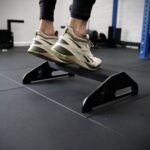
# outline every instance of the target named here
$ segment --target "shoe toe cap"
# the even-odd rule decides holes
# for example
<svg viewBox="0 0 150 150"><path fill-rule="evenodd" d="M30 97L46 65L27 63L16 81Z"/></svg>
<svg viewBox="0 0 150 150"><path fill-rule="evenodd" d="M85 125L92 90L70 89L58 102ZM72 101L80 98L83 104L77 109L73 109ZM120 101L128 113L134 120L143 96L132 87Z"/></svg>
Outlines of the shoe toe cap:
<svg viewBox="0 0 150 150"><path fill-rule="evenodd" d="M94 57L94 66L98 66L101 65L102 61L100 58Z"/></svg>

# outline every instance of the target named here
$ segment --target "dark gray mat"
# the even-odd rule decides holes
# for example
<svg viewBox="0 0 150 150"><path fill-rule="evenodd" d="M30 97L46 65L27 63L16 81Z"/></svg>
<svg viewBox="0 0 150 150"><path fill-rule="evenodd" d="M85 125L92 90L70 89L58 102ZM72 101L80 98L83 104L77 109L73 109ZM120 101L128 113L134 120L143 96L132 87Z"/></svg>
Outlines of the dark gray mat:
<svg viewBox="0 0 150 150"><path fill-rule="evenodd" d="M54 100L72 109L80 113L81 113L82 105L83 101L87 95L88 96L99 84L99 82L83 78L79 77L80 76L76 76L74 77L70 77L55 79L56 80L43 81L35 83L24 85L22 86L26 86L39 93L44 95L49 98ZM23 70L11 71L5 71L4 74L9 78L15 82L17 81L20 85L22 82L23 76L26 71L30 69L21 69Z"/></svg>
<svg viewBox="0 0 150 150"><path fill-rule="evenodd" d="M122 66L122 65L124 66L133 65L133 63L141 63L141 59L139 59L138 55L139 55L137 50L134 50L122 48L102 48L104 47L101 48L92 50L93 53L97 56L102 59L104 64L110 63L110 64Z"/></svg>
<svg viewBox="0 0 150 150"><path fill-rule="evenodd" d="M92 117L95 120L107 126L113 130L117 131L124 136L129 140L133 142L137 143L137 145L141 145L142 148L143 146L143 150L150 149L150 145L149 141L150 137L150 132L149 128L150 120L150 96L148 96L139 100L124 104L125 105L119 105L111 107L109 107L109 109L101 111L97 111L97 115Z"/></svg>
<svg viewBox="0 0 150 150"><path fill-rule="evenodd" d="M6 77L1 74L0 75L0 91L13 89L14 88L18 88L23 86L21 85L17 85L19 84L15 83L12 81L6 78L4 78Z"/></svg>
<svg viewBox="0 0 150 150"><path fill-rule="evenodd" d="M43 60L30 55L26 52L28 47L22 47L24 48L19 48L9 49L8 52L0 52L0 71L13 70L21 69L26 68L32 67L36 66L37 63L39 63L43 62Z"/></svg>
<svg viewBox="0 0 150 150"><path fill-rule="evenodd" d="M149 61L139 60L137 51L133 51L125 49L102 49L93 51L95 54L103 59L103 66L111 69L112 70L125 71L138 82L140 88L139 95L135 97L129 97L124 102L112 105L108 107L99 108L85 115L81 114L81 108L82 100L93 90L98 86L98 82L83 78L80 77L60 79L26 85L26 87L7 91L0 92L1 97L0 102L0 150L8 150L12 149L17 150L35 150L33 149L40 150L59 149L63 150L70 149L74 150L78 149L111 150L144 150L150 149L149 140L150 131L148 126L150 122L149 117L150 112L149 110L150 104L147 95L150 95L149 68ZM17 86L22 86L21 84L23 75L32 68L37 66L44 61L26 54L26 48L19 48L7 53L0 53L0 71L3 76L4 80L8 80ZM2 80L1 83L8 83Z"/></svg>
<svg viewBox="0 0 150 150"><path fill-rule="evenodd" d="M91 149L98 150L100 149L105 150L130 150L139 150L143 149L143 145L136 143L132 142L123 136L118 134L114 131L109 129L101 124L95 124L93 121L76 114L58 105L53 103L39 95L34 93L33 92L23 88L13 90L0 92L1 97L0 104L0 121L1 119L0 128L0 149L3 150L50 150L71 150L84 150L82 149L91 150Z"/></svg>
<svg viewBox="0 0 150 150"><path fill-rule="evenodd" d="M100 57L103 61L103 64L101 64L105 67L112 65L117 66L123 69L120 70L129 69L134 70L141 71L145 72L150 73L150 68L148 67L150 64L150 63L149 59L140 59L139 56L139 50L128 49L120 48L102 48L98 49L94 49L93 52L96 56Z"/></svg>

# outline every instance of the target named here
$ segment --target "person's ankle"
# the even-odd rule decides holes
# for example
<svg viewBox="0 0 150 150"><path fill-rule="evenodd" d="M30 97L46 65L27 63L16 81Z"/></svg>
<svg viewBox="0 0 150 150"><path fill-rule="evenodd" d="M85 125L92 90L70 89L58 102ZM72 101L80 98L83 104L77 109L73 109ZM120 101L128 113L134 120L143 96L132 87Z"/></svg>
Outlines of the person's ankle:
<svg viewBox="0 0 150 150"><path fill-rule="evenodd" d="M76 36L81 38L85 38L86 37L86 33L77 31L76 28L75 28L71 26L67 26L71 28L72 28L73 31Z"/></svg>
<svg viewBox="0 0 150 150"><path fill-rule="evenodd" d="M74 31L75 35L76 35L81 38L85 38L86 36L86 34L78 32L79 31Z"/></svg>
<svg viewBox="0 0 150 150"><path fill-rule="evenodd" d="M53 23L53 21L41 19L40 22L39 27L39 31L43 32L45 35L50 36L54 36L55 34Z"/></svg>
<svg viewBox="0 0 150 150"><path fill-rule="evenodd" d="M73 30L76 36L77 35L78 37L85 38L86 34L86 29L87 21L86 21L79 19L74 18L70 18L69 22L68 23L68 27L71 27Z"/></svg>

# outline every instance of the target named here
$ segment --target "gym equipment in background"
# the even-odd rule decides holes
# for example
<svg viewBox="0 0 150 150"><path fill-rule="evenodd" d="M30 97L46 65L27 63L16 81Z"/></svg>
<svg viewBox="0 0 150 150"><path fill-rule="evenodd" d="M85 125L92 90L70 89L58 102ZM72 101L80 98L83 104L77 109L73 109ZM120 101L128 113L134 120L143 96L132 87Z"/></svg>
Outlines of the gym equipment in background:
<svg viewBox="0 0 150 150"><path fill-rule="evenodd" d="M122 29L120 28L115 28L114 30L114 27L110 26L108 28L108 39L104 33L99 33L98 37L96 34L98 34L98 31L94 30L90 30L89 35L90 40L94 43L94 47L104 47L102 46L111 47L115 47L119 46L123 47L130 46L138 47L139 50L140 48L140 44L139 42L135 42L123 41L121 39L121 35ZM115 31L115 35L114 37L114 33Z"/></svg>
<svg viewBox="0 0 150 150"><path fill-rule="evenodd" d="M32 82L41 80L54 79L67 76L71 77L75 75L75 74L80 76L101 82L101 84L84 99L82 106L82 111L83 113L91 111L94 107L104 104L107 104L113 101L114 103L118 99L126 96L139 94L138 93L138 86L136 82L124 72L120 72L112 71L107 69L101 68L98 70L94 71L90 71L86 69L81 68L76 65L72 64L58 64L46 61L45 63L44 63L32 70L28 73L24 75L23 80L23 84L29 84ZM60 70L65 72L60 74ZM124 100L126 99L122 99L120 100Z"/></svg>
<svg viewBox="0 0 150 150"><path fill-rule="evenodd" d="M14 23L24 23L24 20L16 20L8 19L7 22L7 30L2 29L1 31L0 29L0 48L2 49L7 48L5 49L10 48L14 47L14 35L12 31L11 30L11 24Z"/></svg>
<svg viewBox="0 0 150 150"><path fill-rule="evenodd" d="M123 41L121 41L121 33L123 29L119 28L117 28L118 8L119 0L113 0L112 16L112 23L110 27L108 27L108 39L104 40L99 36L99 38L97 40L96 47L106 46L111 47L115 47L120 46L124 47L129 46L133 46L139 48L141 50L140 53L140 57L143 58L147 58L148 54L148 49L150 48L149 39L149 32L148 32L150 28L150 2L149 0L145 0L144 12L143 23L143 27L142 34L141 43L137 42Z"/></svg>
<svg viewBox="0 0 150 150"><path fill-rule="evenodd" d="M103 46L112 47L116 47L117 45L121 45L121 28L116 28L115 31L115 37L113 37L113 31L114 31L113 27L109 27L108 30L108 39L104 33L98 33L98 31L94 30L87 30L87 33L89 36L90 41L94 44L94 47L99 47Z"/></svg>
<svg viewBox="0 0 150 150"><path fill-rule="evenodd" d="M149 40L149 36L145 36L148 35L149 31L150 17L150 2L149 0L145 0L144 14L143 21L143 29L142 34L141 45L139 42L135 42L125 41L118 40L118 37L120 40L121 36L121 32L120 28L117 28L118 8L119 0L113 0L112 18L112 24L110 29L109 27L109 34L111 34L111 38L108 38L110 42L110 45L116 46L117 45L125 47L128 46L132 46L137 47L143 51L140 55L143 55L145 57L144 55L146 55L147 58L147 53L145 53L149 47L149 45L147 41ZM140 57L142 58L142 56Z"/></svg>
<svg viewBox="0 0 150 150"><path fill-rule="evenodd" d="M97 47L96 46L98 39L98 32L95 30L86 30L86 32L88 35L89 36L89 40L93 43L93 47ZM59 28L63 29L67 26L64 25L60 25L62 26Z"/></svg>
<svg viewBox="0 0 150 150"><path fill-rule="evenodd" d="M150 43L150 2L149 0L145 0L144 9L143 22L142 33L140 47L140 58L145 59L149 59L149 55Z"/></svg>
<svg viewBox="0 0 150 150"><path fill-rule="evenodd" d="M140 43L136 42L122 41L121 39L121 35L122 29L120 28L115 28L112 26L111 25L108 29L108 38L107 42L108 46L115 47L118 45L124 47L128 46L132 46L140 48ZM115 37L114 35L115 33Z"/></svg>
<svg viewBox="0 0 150 150"><path fill-rule="evenodd" d="M6 49L9 48L13 47L13 41L14 41L13 37L13 33L8 31L9 30L0 30L0 48L3 48L1 49L6 48Z"/></svg>

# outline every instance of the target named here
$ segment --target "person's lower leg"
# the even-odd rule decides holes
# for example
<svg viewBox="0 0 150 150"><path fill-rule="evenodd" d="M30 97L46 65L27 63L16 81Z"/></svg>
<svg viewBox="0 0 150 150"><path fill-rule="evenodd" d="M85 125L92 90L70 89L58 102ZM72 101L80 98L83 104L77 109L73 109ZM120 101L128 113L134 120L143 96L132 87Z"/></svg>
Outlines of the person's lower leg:
<svg viewBox="0 0 150 150"><path fill-rule="evenodd" d="M85 37L86 33L86 31L87 21L86 21L79 19L74 18L70 18L69 23L68 21L68 26L72 28L77 36L81 37Z"/></svg>
<svg viewBox="0 0 150 150"><path fill-rule="evenodd" d="M40 21L39 27L39 31L41 31L45 34L49 36L51 36L55 35L54 24L53 26L53 21L42 19Z"/></svg>
<svg viewBox="0 0 150 150"><path fill-rule="evenodd" d="M56 2L56 0L41 0L39 1L40 11L40 17L39 30L41 31L47 35L55 35L54 24L53 26L54 17L54 13Z"/></svg>
<svg viewBox="0 0 150 150"><path fill-rule="evenodd" d="M68 23L68 26L72 27L75 33L76 34L81 37L85 36L86 34L86 30L88 19L89 19L91 14L92 8L96 0L73 0L73 2L70 12L71 10L71 17Z"/></svg>

